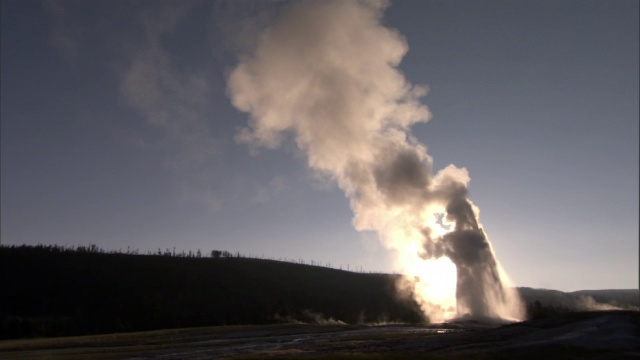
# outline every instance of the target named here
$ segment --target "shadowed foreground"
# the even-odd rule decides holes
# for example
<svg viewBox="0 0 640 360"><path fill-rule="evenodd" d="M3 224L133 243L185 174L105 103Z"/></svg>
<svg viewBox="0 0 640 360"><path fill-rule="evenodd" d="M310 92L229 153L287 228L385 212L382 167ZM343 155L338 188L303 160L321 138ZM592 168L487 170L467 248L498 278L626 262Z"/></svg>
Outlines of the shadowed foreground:
<svg viewBox="0 0 640 360"><path fill-rule="evenodd" d="M626 311L568 313L542 319L501 326L468 321L426 326L393 325L381 326L321 325L292 324L255 326L229 326L62 338L0 341L0 358L25 359L120 359L124 358L147 359L205 359L296 358L322 359L327 358L363 359L410 358L510 358L515 357L529 359L544 357L551 358L580 358L615 359L640 357L640 312Z"/></svg>

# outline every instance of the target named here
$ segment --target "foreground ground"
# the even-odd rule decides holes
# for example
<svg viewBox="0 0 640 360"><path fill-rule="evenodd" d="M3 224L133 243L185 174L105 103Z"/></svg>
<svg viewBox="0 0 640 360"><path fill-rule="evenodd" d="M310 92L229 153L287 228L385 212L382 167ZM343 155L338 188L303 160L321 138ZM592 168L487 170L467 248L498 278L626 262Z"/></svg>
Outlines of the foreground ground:
<svg viewBox="0 0 640 360"><path fill-rule="evenodd" d="M392 325L372 326L290 324L261 326L233 326L183 329L77 337L0 341L0 358L7 359L251 359L259 358L366 359L417 358L421 359L446 358L517 358L521 359L554 358L590 358L601 359L640 358L640 312L622 311L569 313L548 318L501 326L474 321L465 321L427 326Z"/></svg>

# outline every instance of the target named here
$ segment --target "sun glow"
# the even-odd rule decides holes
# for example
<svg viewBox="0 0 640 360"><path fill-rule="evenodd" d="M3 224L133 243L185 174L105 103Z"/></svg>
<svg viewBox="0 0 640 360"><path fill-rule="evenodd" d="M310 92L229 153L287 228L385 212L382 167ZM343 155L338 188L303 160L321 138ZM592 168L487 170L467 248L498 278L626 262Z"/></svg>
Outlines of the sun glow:
<svg viewBox="0 0 640 360"><path fill-rule="evenodd" d="M422 310L429 318L431 322L441 322L457 316L456 296L457 276L457 269L454 263L448 258L444 256L437 257L433 254L425 253L423 238L404 229L394 234L402 239L396 239L396 244L401 245L397 247L398 255L398 264L402 269L404 276L400 287L411 293L420 305ZM431 209L423 214L424 227L430 231L429 236L433 239L438 239L454 229L454 224L447 222L445 213L440 209Z"/></svg>
<svg viewBox="0 0 640 360"><path fill-rule="evenodd" d="M412 263L408 271L414 283L414 292L419 298L423 299L423 303L420 304L424 312L428 314L431 322L439 322L450 319L456 316L456 289L457 269L450 259L444 257L426 261L420 259Z"/></svg>

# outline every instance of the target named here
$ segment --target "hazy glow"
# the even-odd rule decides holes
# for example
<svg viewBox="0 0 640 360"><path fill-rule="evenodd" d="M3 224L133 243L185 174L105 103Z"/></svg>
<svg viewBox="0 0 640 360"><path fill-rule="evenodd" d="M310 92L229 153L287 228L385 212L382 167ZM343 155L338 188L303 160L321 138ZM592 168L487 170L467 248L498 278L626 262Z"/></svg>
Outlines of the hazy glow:
<svg viewBox="0 0 640 360"><path fill-rule="evenodd" d="M457 273L455 265L448 258L444 257L432 260L423 260L407 252L407 258L402 260L406 276L413 288L414 296L419 302L424 313L427 314L432 322L439 322L453 318L457 315L456 304L456 283Z"/></svg>

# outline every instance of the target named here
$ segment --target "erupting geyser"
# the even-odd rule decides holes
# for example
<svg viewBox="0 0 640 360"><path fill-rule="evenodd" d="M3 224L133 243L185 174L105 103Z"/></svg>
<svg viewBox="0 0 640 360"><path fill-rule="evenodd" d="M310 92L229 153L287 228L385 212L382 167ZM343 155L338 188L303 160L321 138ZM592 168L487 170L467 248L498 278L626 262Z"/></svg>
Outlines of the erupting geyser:
<svg viewBox="0 0 640 360"><path fill-rule="evenodd" d="M306 153L310 167L334 179L350 200L356 230L375 230L383 243L397 254L396 263L406 275L397 288L415 297L432 322L464 315L510 319L522 319L522 306L495 257L487 237L478 221L479 211L467 197L467 186L470 179L466 170L450 165L433 175L432 161L425 148L409 132L413 124L427 121L431 115L419 99L427 93L425 88L409 84L397 68L408 47L403 37L396 31L380 24L387 1L299 1L285 9L277 22L263 31L251 53L243 54L228 78L229 94L235 108L250 114L250 125L238 134L239 141L276 148L287 134L291 134L298 147Z"/></svg>

